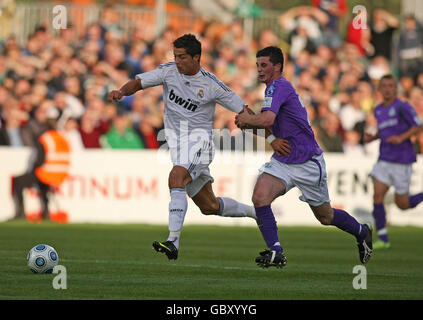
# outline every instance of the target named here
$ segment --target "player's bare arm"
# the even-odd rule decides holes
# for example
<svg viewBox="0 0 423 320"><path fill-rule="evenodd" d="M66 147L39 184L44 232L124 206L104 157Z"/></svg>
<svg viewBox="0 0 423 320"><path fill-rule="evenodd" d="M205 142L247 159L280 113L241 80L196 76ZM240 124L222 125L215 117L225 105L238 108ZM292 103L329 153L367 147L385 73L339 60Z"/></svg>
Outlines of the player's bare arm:
<svg viewBox="0 0 423 320"><path fill-rule="evenodd" d="M369 143L375 140L379 139L379 135L377 134L374 135L367 133L366 132L363 139L364 143Z"/></svg>
<svg viewBox="0 0 423 320"><path fill-rule="evenodd" d="M126 83L118 90L113 90L109 93L108 98L109 101L118 101L124 97L125 96L129 96L133 94L142 89L141 79L133 79L131 80L130 80Z"/></svg>
<svg viewBox="0 0 423 320"><path fill-rule="evenodd" d="M291 152L291 147L288 140L274 137L271 131L267 129L266 130L266 139L269 143L278 156L288 156Z"/></svg>
<svg viewBox="0 0 423 320"><path fill-rule="evenodd" d="M415 127L411 127L410 129L399 135L393 135L386 139L386 142L394 144L399 144L407 140L418 133L421 129L421 127L419 126L413 126Z"/></svg>
<svg viewBox="0 0 423 320"><path fill-rule="evenodd" d="M246 125L248 125L255 128L261 128L263 129L272 126L275 120L276 116L275 112L269 111L264 111L259 114L255 115L256 114L253 115L248 112L242 112L237 115L235 119L235 122L238 127L242 127ZM244 111L246 107L244 105Z"/></svg>

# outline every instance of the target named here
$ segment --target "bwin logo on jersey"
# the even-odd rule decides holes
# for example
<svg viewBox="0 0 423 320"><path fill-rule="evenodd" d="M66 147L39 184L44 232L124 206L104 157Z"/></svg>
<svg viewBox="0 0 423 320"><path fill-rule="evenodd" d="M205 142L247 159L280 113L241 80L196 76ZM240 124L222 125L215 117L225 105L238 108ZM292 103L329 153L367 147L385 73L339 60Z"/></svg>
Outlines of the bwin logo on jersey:
<svg viewBox="0 0 423 320"><path fill-rule="evenodd" d="M172 101L186 109L191 111L194 112L198 107L198 105L193 103L191 99L187 99L187 100L180 97L174 93L173 89L172 88L169 94L169 100Z"/></svg>

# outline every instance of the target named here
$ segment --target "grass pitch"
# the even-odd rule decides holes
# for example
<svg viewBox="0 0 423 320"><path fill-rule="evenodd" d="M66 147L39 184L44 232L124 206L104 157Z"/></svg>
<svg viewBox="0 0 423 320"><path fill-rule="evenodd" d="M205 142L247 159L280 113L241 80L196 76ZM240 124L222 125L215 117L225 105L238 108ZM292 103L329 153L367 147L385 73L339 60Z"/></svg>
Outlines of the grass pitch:
<svg viewBox="0 0 423 320"><path fill-rule="evenodd" d="M401 299L414 300L423 298L423 258L421 247L423 240L423 229L412 227L389 227L389 233L392 246L389 250L375 252L370 262L366 264L367 278L367 289L355 290L352 285L354 277L353 267L360 264L355 239L351 236L333 227L279 227L279 235L289 263L284 269L261 269L255 265L254 259L265 246L258 229L246 227L184 226L178 260L169 262L166 256L155 252L151 247L152 240L166 240L168 233L167 226L135 225L57 224L51 223L31 224L19 221L0 223L0 300L50 299L90 299L190 300L210 300L349 299L367 300L374 299ZM58 252L60 264L67 268L67 290L54 290L52 284L55 274L32 274L26 264L26 256L31 247L40 243L52 245Z"/></svg>

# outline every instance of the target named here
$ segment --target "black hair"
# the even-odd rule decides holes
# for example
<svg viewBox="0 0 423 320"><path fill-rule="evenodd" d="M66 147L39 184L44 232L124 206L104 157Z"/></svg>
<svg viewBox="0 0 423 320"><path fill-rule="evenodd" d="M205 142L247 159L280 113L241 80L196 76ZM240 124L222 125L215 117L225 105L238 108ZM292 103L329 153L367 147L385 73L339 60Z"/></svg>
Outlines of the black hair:
<svg viewBox="0 0 423 320"><path fill-rule="evenodd" d="M173 44L175 48L184 48L188 54L192 57L193 57L198 54L201 56L201 42L197 40L195 36L191 34L186 34L174 40Z"/></svg>
<svg viewBox="0 0 423 320"><path fill-rule="evenodd" d="M279 62L281 65L281 73L282 73L284 66L284 56L281 49L277 47L273 46L270 46L265 48L258 51L256 55L256 58L261 57L269 57L270 62L274 65L278 64Z"/></svg>
<svg viewBox="0 0 423 320"><path fill-rule="evenodd" d="M380 78L380 81L387 79L391 79L396 81L395 77L391 74L387 74L383 76Z"/></svg>

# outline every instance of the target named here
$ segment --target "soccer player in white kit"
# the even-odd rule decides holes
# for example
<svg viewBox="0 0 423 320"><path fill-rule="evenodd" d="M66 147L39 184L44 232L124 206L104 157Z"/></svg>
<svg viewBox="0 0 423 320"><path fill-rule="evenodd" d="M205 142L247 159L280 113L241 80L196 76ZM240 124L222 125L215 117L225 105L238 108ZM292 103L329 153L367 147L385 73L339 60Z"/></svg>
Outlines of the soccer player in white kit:
<svg viewBox="0 0 423 320"><path fill-rule="evenodd" d="M201 49L201 44L192 34L186 34L174 41L174 52L175 62L164 63L152 71L136 75L135 79L128 82L119 90L112 90L109 95L109 100L118 100L125 96L131 95L139 90L163 84L165 106L164 115L165 137L170 149L173 166L168 179L171 198L169 205L169 237L165 242L154 241L153 246L156 251L165 253L169 260L178 258L179 240L188 204L186 194L190 197L205 215L218 215L228 217L250 217L256 219L254 207L240 203L233 199L215 196L212 187L213 178L210 174L209 167L214 155L214 146L212 138L213 120L216 102L235 113L242 113L245 102L212 74L208 72L200 65Z"/></svg>

